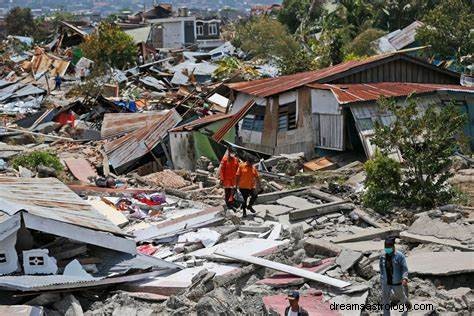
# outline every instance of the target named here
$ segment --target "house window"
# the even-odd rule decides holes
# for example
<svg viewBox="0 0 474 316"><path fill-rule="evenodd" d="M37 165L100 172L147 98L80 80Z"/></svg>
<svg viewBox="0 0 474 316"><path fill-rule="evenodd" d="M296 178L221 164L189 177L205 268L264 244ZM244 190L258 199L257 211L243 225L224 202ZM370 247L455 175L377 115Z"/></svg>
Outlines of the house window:
<svg viewBox="0 0 474 316"><path fill-rule="evenodd" d="M201 36L204 35L204 28L202 24L197 24L196 27L196 32L197 36Z"/></svg>
<svg viewBox="0 0 474 316"><path fill-rule="evenodd" d="M256 131L260 132L263 131L263 127L264 117L263 115L257 115L251 114L244 117L242 124L242 128L243 130Z"/></svg>
<svg viewBox="0 0 474 316"><path fill-rule="evenodd" d="M279 107L281 108L279 109L278 126L278 130L280 131L284 131L293 130L297 128L296 115L296 102L292 102Z"/></svg>
<svg viewBox="0 0 474 316"><path fill-rule="evenodd" d="M210 23L209 26L209 35L217 35L218 33L218 27L216 23Z"/></svg>

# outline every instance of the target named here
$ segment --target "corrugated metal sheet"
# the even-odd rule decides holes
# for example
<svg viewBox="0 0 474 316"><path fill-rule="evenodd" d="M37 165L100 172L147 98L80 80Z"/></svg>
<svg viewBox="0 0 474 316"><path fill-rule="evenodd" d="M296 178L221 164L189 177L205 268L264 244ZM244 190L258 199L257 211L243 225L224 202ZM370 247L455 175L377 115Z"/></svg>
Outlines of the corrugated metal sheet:
<svg viewBox="0 0 474 316"><path fill-rule="evenodd" d="M123 31L132 37L135 44L143 43L147 43L151 29L151 26L148 26L144 27L127 30Z"/></svg>
<svg viewBox="0 0 474 316"><path fill-rule="evenodd" d="M175 109L172 109L162 117L159 118L148 126L141 128L122 137L105 144L104 147L106 153L109 158L109 163L113 166L116 171L121 172L134 162L147 154L153 149L166 137L169 130L177 125L182 119Z"/></svg>
<svg viewBox="0 0 474 316"><path fill-rule="evenodd" d="M384 59L396 55L393 53L388 54L379 55L368 58L364 60L356 61L350 61L315 71L304 72L291 75L274 78L265 79L228 84L227 86L233 90L261 97L266 97L288 91L293 89L340 73Z"/></svg>
<svg viewBox="0 0 474 316"><path fill-rule="evenodd" d="M400 82L384 82L380 83L360 84L309 84L306 86L315 89L331 90L334 95L340 104L344 104L367 101L372 101L377 100L381 97L394 97L407 96L411 94L417 94L428 93L438 91L458 91L470 93L474 93L474 87L466 87L458 85L440 84L398 83Z"/></svg>
<svg viewBox="0 0 474 316"><path fill-rule="evenodd" d="M177 127L170 130L170 132L177 132L190 131L195 130L208 124L222 120L234 116L231 114L225 114L217 113L219 114L210 115L200 118L185 124Z"/></svg>
<svg viewBox="0 0 474 316"><path fill-rule="evenodd" d="M399 50L404 48L415 42L415 37L417 33L417 29L424 25L425 24L419 21L415 21L412 23L404 28L393 37L389 40L389 41L396 50Z"/></svg>
<svg viewBox="0 0 474 316"><path fill-rule="evenodd" d="M103 120L101 130L101 138L108 138L120 136L129 133L138 129L150 126L169 112L167 109L163 111L144 113L106 113Z"/></svg>
<svg viewBox="0 0 474 316"><path fill-rule="evenodd" d="M59 180L55 178L22 178L0 177L0 210L7 214L12 215L22 210L36 216L88 228L95 230L109 232L119 234L124 234L122 231L78 196Z"/></svg>
<svg viewBox="0 0 474 316"><path fill-rule="evenodd" d="M319 136L320 138L319 147L327 149L340 150L344 150L344 136L343 119L343 115L319 114Z"/></svg>
<svg viewBox="0 0 474 316"><path fill-rule="evenodd" d="M255 104L256 103L255 99L251 99L253 100L248 101L239 111L232 115L231 119L218 130L217 130L213 136L214 141L218 142L222 141L222 140L230 129L236 125L247 113Z"/></svg>

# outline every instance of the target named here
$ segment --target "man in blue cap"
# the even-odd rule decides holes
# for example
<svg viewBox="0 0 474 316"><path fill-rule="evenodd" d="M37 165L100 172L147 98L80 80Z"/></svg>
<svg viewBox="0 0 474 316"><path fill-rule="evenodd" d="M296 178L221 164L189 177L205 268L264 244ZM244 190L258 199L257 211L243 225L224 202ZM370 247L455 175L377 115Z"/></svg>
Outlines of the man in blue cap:
<svg viewBox="0 0 474 316"><path fill-rule="evenodd" d="M291 292L290 292L287 299L289 300L289 306L285 309L285 313L284 316L309 316L308 312L303 308L299 305L299 296L300 296L298 291L293 291Z"/></svg>
<svg viewBox="0 0 474 316"><path fill-rule="evenodd" d="M402 315L408 315L409 304L407 287L408 283L408 269L405 256L399 251L395 250L395 237L388 237L384 243L384 251L380 258L379 264L380 268L383 306L383 315L390 315L390 305L392 296L401 304L405 305Z"/></svg>

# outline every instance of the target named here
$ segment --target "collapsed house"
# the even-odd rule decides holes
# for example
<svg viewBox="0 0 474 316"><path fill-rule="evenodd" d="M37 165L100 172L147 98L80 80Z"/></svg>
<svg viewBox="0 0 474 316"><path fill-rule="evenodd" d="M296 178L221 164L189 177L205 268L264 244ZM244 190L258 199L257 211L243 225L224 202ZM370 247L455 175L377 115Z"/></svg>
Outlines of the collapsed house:
<svg viewBox="0 0 474 316"><path fill-rule="evenodd" d="M381 116L391 116L379 112L377 102L378 97L403 97L414 94L423 98L423 103L445 103L453 99L472 120L466 128L469 136L473 137L472 118L474 114L473 89L459 85L459 74L438 68L426 62L401 52L373 56L362 61L351 61L319 70L274 78L227 84L232 91L233 106L231 112L236 113L251 99L256 99L256 105L250 110L239 125L238 135L243 146L271 154L302 152L310 158L316 153L324 154L328 151L342 152L348 150L365 152L368 157L372 156L373 150L369 140L374 121Z"/></svg>
<svg viewBox="0 0 474 316"><path fill-rule="evenodd" d="M0 206L1 231L0 250L0 288L26 291L36 291L48 289L73 288L77 286L94 286L149 277L150 275L139 272L165 273L180 269L180 267L155 258L145 256L137 253L135 242L120 229L85 201L80 198L65 185L55 178L39 178L33 179L0 177ZM85 271L82 265L90 267L91 275Z"/></svg>

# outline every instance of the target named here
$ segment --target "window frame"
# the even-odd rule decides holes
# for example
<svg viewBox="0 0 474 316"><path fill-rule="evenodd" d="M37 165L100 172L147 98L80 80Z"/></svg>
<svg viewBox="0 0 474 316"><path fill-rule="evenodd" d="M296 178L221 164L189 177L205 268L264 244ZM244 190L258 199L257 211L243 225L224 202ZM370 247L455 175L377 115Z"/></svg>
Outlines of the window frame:
<svg viewBox="0 0 474 316"><path fill-rule="evenodd" d="M196 35L199 36L203 36L204 34L204 26L201 22L200 24L196 24Z"/></svg>
<svg viewBox="0 0 474 316"><path fill-rule="evenodd" d="M218 35L218 27L217 23L213 22L208 24L208 34L211 35Z"/></svg>

